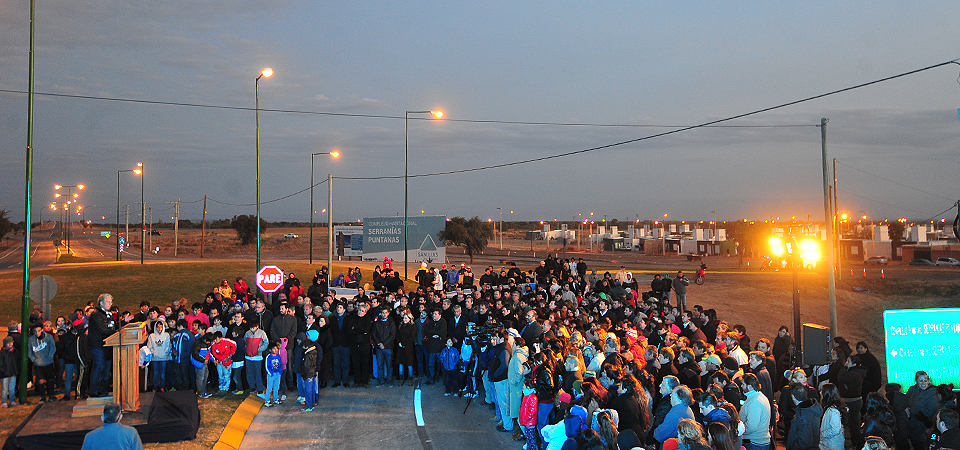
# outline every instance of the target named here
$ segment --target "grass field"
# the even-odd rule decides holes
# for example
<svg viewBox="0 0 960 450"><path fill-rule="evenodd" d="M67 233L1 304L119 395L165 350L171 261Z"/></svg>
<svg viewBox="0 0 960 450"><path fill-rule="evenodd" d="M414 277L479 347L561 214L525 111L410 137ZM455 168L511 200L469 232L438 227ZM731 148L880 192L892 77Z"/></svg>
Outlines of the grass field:
<svg viewBox="0 0 960 450"><path fill-rule="evenodd" d="M224 261L156 263L142 265L131 262L70 265L62 262L49 268L31 270L31 278L43 275L53 276L58 286L57 293L51 303L53 316L66 315L90 301L96 300L101 293L111 293L114 298L114 304L122 311L136 312L142 300L150 301L152 305L169 305L172 300L183 297L190 303L199 302L223 279L227 279L231 285L237 276L242 276L253 288L253 279L246 274L253 272L253 264L249 261ZM0 275L0 324L5 324L12 320L19 321L22 295L22 273L8 273ZM279 264L287 272L294 271L306 289L320 264L291 262ZM346 262L342 265L335 264L332 273L337 274L357 265L352 262ZM372 278L369 271L364 271L368 278Z"/></svg>

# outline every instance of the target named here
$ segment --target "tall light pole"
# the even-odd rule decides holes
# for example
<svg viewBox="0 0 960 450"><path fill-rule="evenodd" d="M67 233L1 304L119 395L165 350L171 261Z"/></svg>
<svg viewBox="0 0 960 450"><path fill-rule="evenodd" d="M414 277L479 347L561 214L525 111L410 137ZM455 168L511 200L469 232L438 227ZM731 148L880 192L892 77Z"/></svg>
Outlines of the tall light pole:
<svg viewBox="0 0 960 450"><path fill-rule="evenodd" d="M314 157L317 155L329 155L334 158L338 158L340 155L339 151L334 150L330 152L319 152L311 154L311 167L310 190L310 232L309 236L310 242L309 259L309 263L313 264L313 250L314 246L313 241L314 227L313 223L314 209ZM329 266L327 270L330 270Z"/></svg>
<svg viewBox="0 0 960 450"><path fill-rule="evenodd" d="M141 178L141 205L142 209L141 214L141 227L140 264L144 265L145 235L145 215L146 209L144 199L144 176L143 163L137 162L137 168L132 171Z"/></svg>
<svg viewBox="0 0 960 450"><path fill-rule="evenodd" d="M116 241L116 260L121 261L120 229L120 223L119 219L120 215L120 177L121 173L126 172L133 172L137 169L129 169L125 170L118 170L117 187L116 231L115 235ZM125 237L125 239L129 239L129 237Z"/></svg>
<svg viewBox="0 0 960 450"><path fill-rule="evenodd" d="M404 224L403 228L404 242L404 279L408 279L408 202L409 194L408 190L409 172L409 125L409 114L429 114L433 115L437 118L441 118L444 112L427 110L425 111L405 111L405 163L404 186Z"/></svg>
<svg viewBox="0 0 960 450"><path fill-rule="evenodd" d="M256 218L256 240L257 244L256 255L256 272L259 272L261 265L261 203L260 180L260 163L259 140L259 80L264 77L269 78L274 74L272 68L264 68L255 80L255 108L256 130Z"/></svg>
<svg viewBox="0 0 960 450"><path fill-rule="evenodd" d="M76 193L71 193L72 188L78 188L78 190L83 190L85 186L83 184L73 185L59 185L55 185L55 190L59 190L64 187L67 191L67 198L69 202L75 202L80 195ZM66 246L69 253L70 250L70 215L66 213L67 228L63 238L66 242ZM61 231L63 234L63 223L61 220Z"/></svg>
<svg viewBox="0 0 960 450"><path fill-rule="evenodd" d="M661 231L662 245L662 250L664 257L666 254L665 239L666 221L667 217L667 213L664 213L664 219L661 225L662 233Z"/></svg>

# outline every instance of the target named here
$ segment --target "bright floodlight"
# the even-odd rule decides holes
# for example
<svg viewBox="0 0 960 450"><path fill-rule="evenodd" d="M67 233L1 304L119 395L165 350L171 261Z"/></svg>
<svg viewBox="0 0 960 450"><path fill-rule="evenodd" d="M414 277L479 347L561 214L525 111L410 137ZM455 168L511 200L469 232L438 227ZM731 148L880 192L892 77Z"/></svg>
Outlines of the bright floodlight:
<svg viewBox="0 0 960 450"><path fill-rule="evenodd" d="M57 184L56 186L55 184L55 190L59 190L62 186Z"/></svg>
<svg viewBox="0 0 960 450"><path fill-rule="evenodd" d="M77 186L79 187L78 188L82 190L83 189L86 187L82 184L81 184Z"/></svg>
<svg viewBox="0 0 960 450"><path fill-rule="evenodd" d="M273 70L270 68L266 68L262 70L261 75L264 77L268 78L272 76L273 74Z"/></svg>
<svg viewBox="0 0 960 450"><path fill-rule="evenodd" d="M334 158L338 158L340 155L339 151L334 151L329 154Z"/></svg>
<svg viewBox="0 0 960 450"><path fill-rule="evenodd" d="M771 252L776 256L781 256L785 251L784 245L782 240L776 237L771 237L769 243L771 248Z"/></svg>
<svg viewBox="0 0 960 450"><path fill-rule="evenodd" d="M801 257L806 261L820 261L820 250L818 242L811 240L803 240L800 245L801 253Z"/></svg>
<svg viewBox="0 0 960 450"><path fill-rule="evenodd" d="M142 173L142 169L135 169L134 172L137 175L141 175Z"/></svg>
<svg viewBox="0 0 960 450"><path fill-rule="evenodd" d="M441 111L431 111L431 114L438 118L442 118L442 117L444 113Z"/></svg>

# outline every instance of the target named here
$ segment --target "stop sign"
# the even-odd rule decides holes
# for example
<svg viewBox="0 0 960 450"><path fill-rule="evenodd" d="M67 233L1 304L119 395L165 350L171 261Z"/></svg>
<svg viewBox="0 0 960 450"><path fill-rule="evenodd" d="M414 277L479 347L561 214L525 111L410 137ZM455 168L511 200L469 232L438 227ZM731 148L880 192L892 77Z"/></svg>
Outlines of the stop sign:
<svg viewBox="0 0 960 450"><path fill-rule="evenodd" d="M256 273L256 284L262 291L270 293L277 291L284 285L284 273L279 267L272 265L265 265Z"/></svg>

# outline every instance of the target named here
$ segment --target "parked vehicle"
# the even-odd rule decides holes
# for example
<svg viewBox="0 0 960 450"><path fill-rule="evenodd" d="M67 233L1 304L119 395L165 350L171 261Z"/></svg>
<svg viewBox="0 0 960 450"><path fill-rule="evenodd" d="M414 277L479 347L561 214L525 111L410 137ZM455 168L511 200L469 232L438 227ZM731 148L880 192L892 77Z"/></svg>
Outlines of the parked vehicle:
<svg viewBox="0 0 960 450"><path fill-rule="evenodd" d="M701 285L704 284L705 280L705 271L707 267L705 263L701 263L699 270L696 273L696 277L695 281L697 285Z"/></svg>
<svg viewBox="0 0 960 450"><path fill-rule="evenodd" d="M935 265L938 266L960 266L960 261L954 258L946 257L941 257L936 260Z"/></svg>
<svg viewBox="0 0 960 450"><path fill-rule="evenodd" d="M159 230L152 230L151 229L150 234L153 235L157 236L162 235L162 232Z"/></svg>
<svg viewBox="0 0 960 450"><path fill-rule="evenodd" d="M869 265L873 264L878 265L887 265L889 262L888 258L884 256L872 256L864 261L864 265Z"/></svg>
<svg viewBox="0 0 960 450"><path fill-rule="evenodd" d="M935 264L929 260L927 259L912 259L909 264L912 266L934 266Z"/></svg>
<svg viewBox="0 0 960 450"><path fill-rule="evenodd" d="M284 236L285 239L295 239L299 237L299 235L294 233L286 233Z"/></svg>

